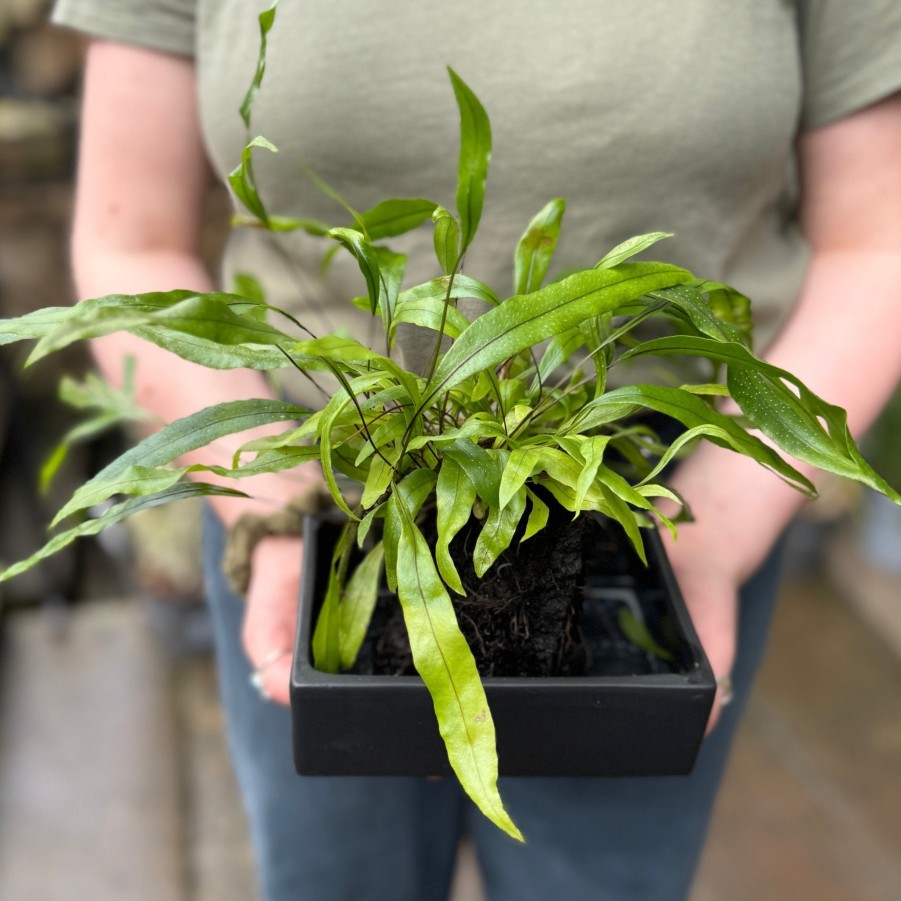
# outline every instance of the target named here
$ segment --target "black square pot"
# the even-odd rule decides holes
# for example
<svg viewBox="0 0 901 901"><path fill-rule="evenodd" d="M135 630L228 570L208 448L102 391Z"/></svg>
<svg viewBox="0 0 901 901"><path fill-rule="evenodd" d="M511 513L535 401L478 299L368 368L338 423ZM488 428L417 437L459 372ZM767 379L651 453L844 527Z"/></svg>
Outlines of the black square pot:
<svg viewBox="0 0 901 901"><path fill-rule="evenodd" d="M644 652L647 672L546 678L484 678L485 690L496 728L500 775L516 776L607 776L682 775L692 770L715 693L715 680L695 633L656 532L647 531L648 569L635 558L635 573L591 577L587 586L582 627L588 639L596 605L639 604L644 621L667 634L667 645L676 658L676 665L662 664ZM306 525L303 578L291 687L294 759L297 772L308 775L359 775L418 776L451 774L429 694L418 676L327 674L312 668L311 643L315 618L324 595L330 558L340 525L313 517Z"/></svg>

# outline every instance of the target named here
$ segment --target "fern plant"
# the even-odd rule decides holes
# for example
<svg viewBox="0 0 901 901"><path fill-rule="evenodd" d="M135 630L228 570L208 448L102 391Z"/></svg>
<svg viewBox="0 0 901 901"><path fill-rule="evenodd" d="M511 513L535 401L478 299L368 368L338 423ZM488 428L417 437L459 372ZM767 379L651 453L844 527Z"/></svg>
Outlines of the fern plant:
<svg viewBox="0 0 901 901"><path fill-rule="evenodd" d="M451 540L473 517L481 524L472 562L483 575L515 537L526 542L548 522L547 496L575 515L593 510L618 523L643 559L642 529L655 523L676 527L655 505L661 498L681 502L662 480L664 467L695 440L705 439L754 459L808 496L814 487L774 446L793 458L864 483L901 503L901 497L863 460L847 428L844 412L811 393L796 377L759 359L751 350L748 300L736 291L667 263L634 261L634 257L668 235L656 233L629 239L581 270L545 284L565 210L563 199L552 199L529 223L514 252L514 286L507 296L462 269L479 227L491 149L489 116L471 89L451 70L450 80L461 119L455 212L424 198L387 200L362 213L341 200L352 221L338 228L303 219L270 216L255 186L254 153L275 148L262 137L250 139L230 182L254 226L281 232L301 228L347 250L359 265L367 293L356 301L380 321L384 341L379 350L335 333L312 339L292 317L244 295L182 291L96 298L69 308L50 308L0 323L0 341L36 340L29 364L73 342L125 329L193 362L212 368L299 369L312 377L329 372L341 386L318 411L271 399L230 402L211 407L161 428L80 487L53 523L76 519L27 560L6 569L0 580L16 575L83 535L94 534L144 508L191 496L240 493L241 478L318 461L335 504L347 515L313 642L316 667L334 672L353 664L372 611L381 571L403 610L415 666L431 694L451 765L467 793L497 826L521 839L498 794L494 725L472 653L459 627L450 595L464 590L449 551ZM709 365L711 378L679 386L642 383L608 387L608 373L642 357L686 357ZM405 258L384 241L420 226L433 228L437 272L430 282L403 288ZM180 455L262 423L285 423L281 434L244 444L230 467L177 464ZM395 353L398 327L406 322L428 334L433 349L425 372L406 369ZM261 63L241 111L249 131L252 100L261 83L274 7L261 15ZM680 437L667 443L635 414L652 410L680 424ZM352 574L348 563L355 545L361 546L378 520L381 534ZM651 318L672 326L666 335L643 340L636 328ZM456 302L461 298L479 298L488 310L470 322ZM421 516L433 509L438 540L431 547L423 533ZM236 480L232 489L202 483L204 470ZM349 502L339 486L339 473L358 483L358 499ZM731 397L743 413L739 418L717 410L722 397ZM99 518L84 518L90 507L117 498Z"/></svg>

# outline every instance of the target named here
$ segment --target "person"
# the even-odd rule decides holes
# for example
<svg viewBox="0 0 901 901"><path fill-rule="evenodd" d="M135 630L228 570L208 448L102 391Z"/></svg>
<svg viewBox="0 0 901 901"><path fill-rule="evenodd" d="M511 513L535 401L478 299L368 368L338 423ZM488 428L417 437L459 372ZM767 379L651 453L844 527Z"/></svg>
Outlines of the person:
<svg viewBox="0 0 901 901"><path fill-rule="evenodd" d="M269 43L267 74L253 110L253 129L279 145L280 154L258 159L259 189L272 210L334 221L341 213L304 176L299 157L361 210L386 196L428 196L449 204L453 191L456 122L443 64L449 63L473 86L491 114L496 139L485 216L466 268L495 286L510 282L513 248L527 220L553 195L570 199L558 266L587 262L629 235L666 228L677 235L656 255L733 285L753 297L769 360L798 374L819 394L849 409L852 432L864 431L901 376L901 8L895 0L779 0L606 2L521 0L514 7L460 0L451 5L313 1L282 4ZM207 538L207 569L231 748L250 819L263 895L268 899L437 899L445 897L460 833L472 835L491 899L680 899L689 889L731 740L763 648L777 583L773 547L802 500L776 478L745 459L706 444L673 477L697 517L669 546L674 568L714 672L732 680L735 703L714 706L711 728L692 776L660 779L501 779L501 792L530 843L519 847L475 813L452 780L304 778L292 773L287 694L301 539L270 536L256 547L246 604L230 593L216 564L226 529L245 511L267 513L316 479L316 472L260 477L248 500L214 499ZM93 35L87 64L73 249L78 296L212 286L198 255L203 203L211 168L221 180L236 165L246 137L237 110L256 65L260 0L57 0L55 20ZM226 272L250 271L262 278L273 304L297 303L308 320L333 319L359 289L351 261L319 274L321 248L296 235L277 240L246 229L233 235L225 256ZM169 420L209 404L271 391L256 373L200 371L126 335L98 342L97 361L114 378L126 353L136 357L140 400ZM268 702L247 683L254 671Z"/></svg>

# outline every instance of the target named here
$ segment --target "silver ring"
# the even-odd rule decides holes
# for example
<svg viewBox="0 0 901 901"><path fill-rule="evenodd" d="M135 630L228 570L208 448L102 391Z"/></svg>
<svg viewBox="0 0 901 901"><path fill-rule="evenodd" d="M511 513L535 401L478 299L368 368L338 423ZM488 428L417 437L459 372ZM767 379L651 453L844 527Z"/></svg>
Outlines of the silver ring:
<svg viewBox="0 0 901 901"><path fill-rule="evenodd" d="M721 706L726 706L734 700L734 693L732 681L730 675L726 675L715 678L716 684L720 692L720 700Z"/></svg>
<svg viewBox="0 0 901 901"><path fill-rule="evenodd" d="M271 696L265 686L263 679L264 672L284 656L291 652L286 649L273 649L251 673L249 677L249 683L258 693L263 700L271 700Z"/></svg>

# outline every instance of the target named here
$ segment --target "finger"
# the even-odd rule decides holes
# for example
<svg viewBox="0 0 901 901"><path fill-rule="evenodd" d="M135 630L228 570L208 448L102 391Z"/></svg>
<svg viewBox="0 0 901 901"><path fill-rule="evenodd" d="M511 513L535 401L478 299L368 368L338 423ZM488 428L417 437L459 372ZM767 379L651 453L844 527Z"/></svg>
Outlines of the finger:
<svg viewBox="0 0 901 901"><path fill-rule="evenodd" d="M288 705L290 700L290 693L289 688L293 654L289 647L275 648L259 663L255 662L253 658L249 659L253 667L249 678L250 684L259 694L262 700Z"/></svg>
<svg viewBox="0 0 901 901"><path fill-rule="evenodd" d="M254 668L267 670L278 667L270 660L276 654L288 654L292 649L296 618L296 609L292 609L292 605L296 605L289 595L274 602L265 597L259 598L249 593L243 628L243 644L247 657Z"/></svg>
<svg viewBox="0 0 901 901"><path fill-rule="evenodd" d="M290 679L292 660L292 652L286 652L273 664L262 671L261 676L262 694L266 695L266 699L278 704L286 705L290 704Z"/></svg>
<svg viewBox="0 0 901 901"><path fill-rule="evenodd" d="M718 640L712 636L708 638L706 643L708 659L715 678L716 689L705 732L705 738L713 731L720 719L723 709L732 699L731 671L734 660L734 633L730 630L726 635L725 640L722 633L717 634Z"/></svg>
<svg viewBox="0 0 901 901"><path fill-rule="evenodd" d="M716 690L710 715L705 733L705 737L712 732L719 720L725 707L733 701L733 689L731 676L727 675L721 675L716 677Z"/></svg>
<svg viewBox="0 0 901 901"><path fill-rule="evenodd" d="M267 700L286 705L289 701L289 685L291 665L291 656L297 617L297 601L300 579L300 539L295 537L272 537L261 541L254 553L252 564L252 577L248 592L242 635L245 651L255 671L251 678L253 684Z"/></svg>

